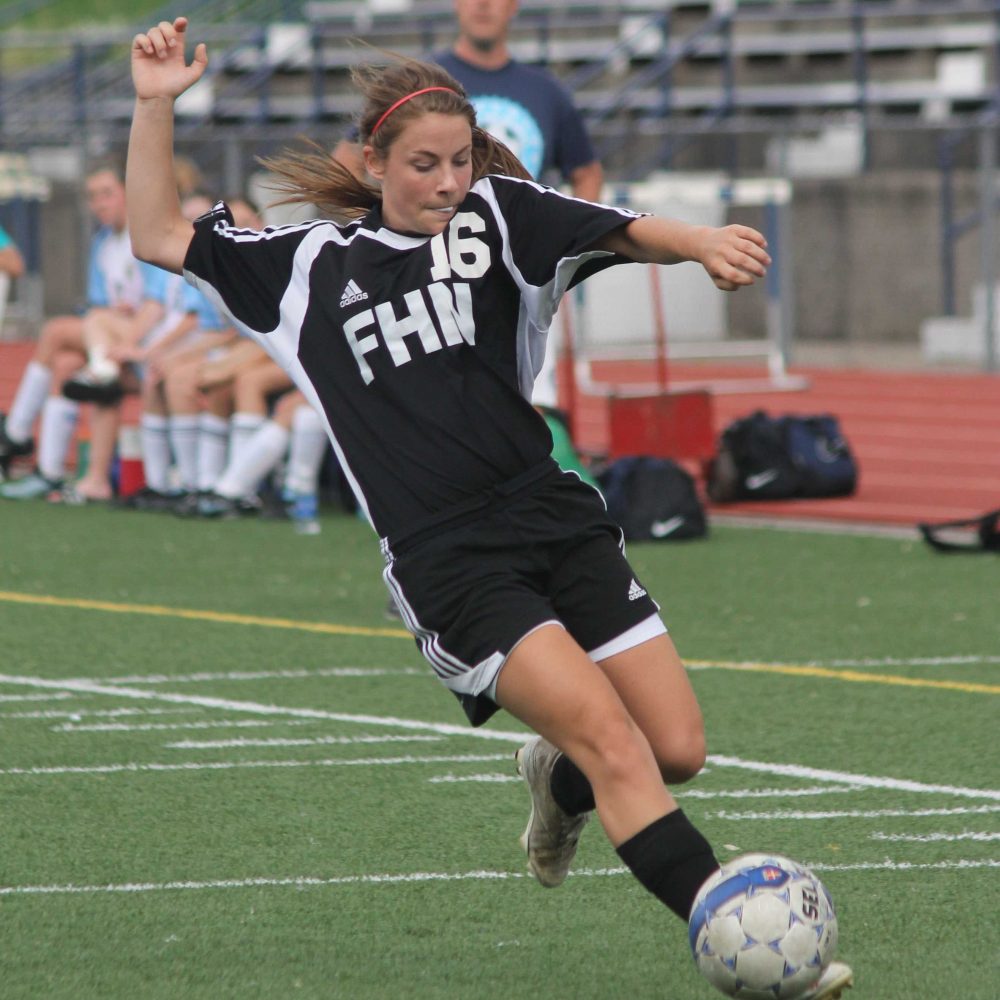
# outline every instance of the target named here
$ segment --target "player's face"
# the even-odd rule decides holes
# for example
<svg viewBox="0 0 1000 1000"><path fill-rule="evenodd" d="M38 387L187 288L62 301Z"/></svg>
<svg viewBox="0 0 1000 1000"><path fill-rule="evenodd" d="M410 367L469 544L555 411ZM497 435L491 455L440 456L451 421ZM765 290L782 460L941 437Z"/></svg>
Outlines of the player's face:
<svg viewBox="0 0 1000 1000"><path fill-rule="evenodd" d="M517 0L455 0L455 8L460 34L474 47L488 50L506 38L508 25L517 11Z"/></svg>
<svg viewBox="0 0 1000 1000"><path fill-rule="evenodd" d="M88 208L100 226L108 226L119 231L125 228L127 220L125 192L124 186L112 171L100 171L86 178L85 189Z"/></svg>
<svg viewBox="0 0 1000 1000"><path fill-rule="evenodd" d="M370 146L365 146L364 155L369 173L381 183L383 220L388 227L399 232L434 236L445 230L470 187L472 177L471 128L464 116L430 113L411 119L403 128L384 157L378 156Z"/></svg>

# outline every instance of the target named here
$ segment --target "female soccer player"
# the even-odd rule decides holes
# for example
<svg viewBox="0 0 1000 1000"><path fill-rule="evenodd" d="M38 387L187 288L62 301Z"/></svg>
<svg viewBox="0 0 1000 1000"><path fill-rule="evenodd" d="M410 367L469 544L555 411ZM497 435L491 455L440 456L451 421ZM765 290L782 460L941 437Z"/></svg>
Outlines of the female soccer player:
<svg viewBox="0 0 1000 1000"><path fill-rule="evenodd" d="M600 494L554 464L546 423L529 401L547 330L562 293L589 274L616 263L699 261L720 289L735 290L764 275L769 259L762 235L747 226L698 227L569 198L533 183L511 153L479 128L462 88L440 67L409 61L359 69L354 76L366 102L358 125L371 187L319 152L284 156L270 163L292 199L360 217L345 224L317 221L254 232L235 227L224 204L191 226L180 213L171 171L173 100L200 77L208 62L204 44L184 59L185 17L136 36L131 56L137 96L128 163L128 212L136 255L184 275L223 306L241 331L265 346L324 418L331 442L362 509L381 538L385 580L426 659L478 725L501 706L539 734L516 754L533 802L523 841L533 874L547 887L564 881L587 815L595 808L611 842L638 880L685 921L699 886L718 866L710 846L683 814L664 783L690 779L703 765L705 750L701 711L655 604L623 556L620 530L608 519ZM809 1000L834 996L851 976L844 966L815 986Z"/></svg>

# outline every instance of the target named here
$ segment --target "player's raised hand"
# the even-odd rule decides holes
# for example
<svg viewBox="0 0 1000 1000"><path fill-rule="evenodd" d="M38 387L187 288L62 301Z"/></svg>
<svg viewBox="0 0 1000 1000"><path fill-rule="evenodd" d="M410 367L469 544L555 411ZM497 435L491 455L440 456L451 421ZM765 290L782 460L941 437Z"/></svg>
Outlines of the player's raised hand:
<svg viewBox="0 0 1000 1000"><path fill-rule="evenodd" d="M722 290L731 291L753 283L758 277L764 277L772 260L766 250L766 241L763 235L755 229L741 225L730 225L722 228L707 230L698 258L716 286Z"/></svg>
<svg viewBox="0 0 1000 1000"><path fill-rule="evenodd" d="M187 17L178 17L173 22L163 21L145 33L137 34L133 40L131 51L131 66L134 85L138 99L146 99L167 97L176 98L200 79L207 65L207 51L204 43L199 43L195 50L192 63L188 65L185 58L185 35L188 24Z"/></svg>

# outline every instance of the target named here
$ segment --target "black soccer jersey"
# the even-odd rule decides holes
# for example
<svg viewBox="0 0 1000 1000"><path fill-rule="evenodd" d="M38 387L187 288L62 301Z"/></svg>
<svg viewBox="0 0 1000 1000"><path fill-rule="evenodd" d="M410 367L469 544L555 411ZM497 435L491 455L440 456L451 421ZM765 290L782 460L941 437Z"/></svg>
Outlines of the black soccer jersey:
<svg viewBox="0 0 1000 1000"><path fill-rule="evenodd" d="M325 418L334 449L361 505L378 533L391 539L405 536L544 461L553 446L545 422L529 403L533 381L541 365L548 328L563 293L583 276L624 259L606 252L583 252L599 237L637 217L635 213L573 199L531 182L490 175L474 185L443 234L434 237L406 235L385 228L378 208L346 226L324 220L254 231L236 229L224 204L199 220L184 265L185 276L230 315L240 330L264 346Z"/></svg>

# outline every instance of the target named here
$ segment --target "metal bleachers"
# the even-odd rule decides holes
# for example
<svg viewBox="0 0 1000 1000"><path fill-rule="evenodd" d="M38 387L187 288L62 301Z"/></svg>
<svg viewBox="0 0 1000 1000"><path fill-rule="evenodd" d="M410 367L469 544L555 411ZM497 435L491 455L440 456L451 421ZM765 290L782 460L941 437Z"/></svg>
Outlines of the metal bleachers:
<svg viewBox="0 0 1000 1000"><path fill-rule="evenodd" d="M714 136L815 132L848 114L861 119L864 128L940 129L954 126L994 103L997 95L997 53L1000 42L1000 0L702 0L522 0L511 44L518 59L548 66L564 80L585 114L611 174L656 167L708 133ZM349 67L383 49L420 57L447 46L455 30L451 0L193 0L187 5L194 37L209 43L211 64L201 92L187 99L184 115L188 134L210 125L215 136L267 126L271 135L319 125L341 128L357 105L349 83ZM16 18L0 36L0 140L9 147L62 142L72 133L101 145L123 140L133 105L126 49L138 24L61 33L19 31Z"/></svg>

